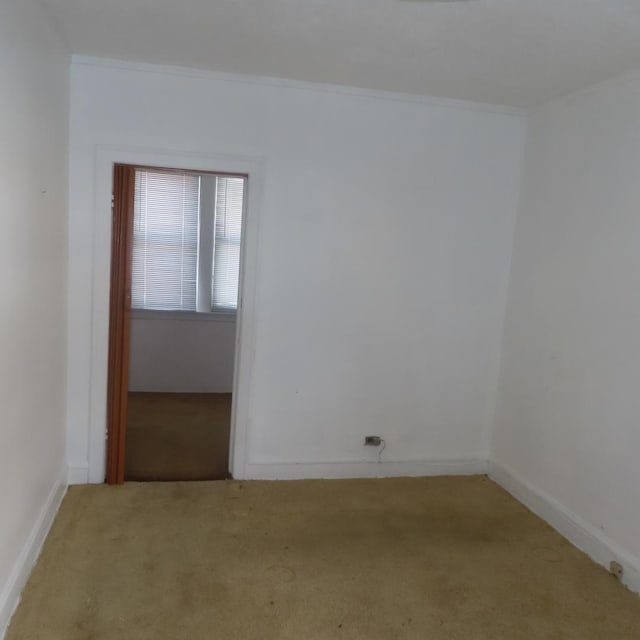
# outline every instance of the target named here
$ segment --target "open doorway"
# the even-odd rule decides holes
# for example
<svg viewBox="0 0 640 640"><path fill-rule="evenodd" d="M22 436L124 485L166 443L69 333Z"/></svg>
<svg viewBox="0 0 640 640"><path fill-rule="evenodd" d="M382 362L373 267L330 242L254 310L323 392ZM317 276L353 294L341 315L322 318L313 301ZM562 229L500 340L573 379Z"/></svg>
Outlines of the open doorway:
<svg viewBox="0 0 640 640"><path fill-rule="evenodd" d="M242 235L247 186L247 175L115 165L114 182L109 371L107 482L118 483L128 480L199 480L228 478L229 449Z"/></svg>

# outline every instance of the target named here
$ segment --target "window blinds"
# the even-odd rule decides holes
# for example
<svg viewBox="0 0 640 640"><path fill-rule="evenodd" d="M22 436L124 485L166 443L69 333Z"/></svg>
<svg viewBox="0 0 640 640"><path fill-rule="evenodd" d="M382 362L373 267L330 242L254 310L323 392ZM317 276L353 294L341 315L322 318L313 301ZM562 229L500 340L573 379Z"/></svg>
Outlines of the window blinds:
<svg viewBox="0 0 640 640"><path fill-rule="evenodd" d="M132 260L132 308L159 310L210 311L234 311L237 307L241 238L246 178L220 175L137 169L135 185L133 253Z"/></svg>
<svg viewBox="0 0 640 640"><path fill-rule="evenodd" d="M196 175L137 169L135 185L133 253L132 260L132 307L137 308L167 310L196 310L196 300L200 190L200 177Z"/></svg>
<svg viewBox="0 0 640 640"><path fill-rule="evenodd" d="M244 199L245 179L240 177L231 177L217 176L216 181L216 188L214 234L214 252L212 282L212 309L233 309L237 308L241 233Z"/></svg>

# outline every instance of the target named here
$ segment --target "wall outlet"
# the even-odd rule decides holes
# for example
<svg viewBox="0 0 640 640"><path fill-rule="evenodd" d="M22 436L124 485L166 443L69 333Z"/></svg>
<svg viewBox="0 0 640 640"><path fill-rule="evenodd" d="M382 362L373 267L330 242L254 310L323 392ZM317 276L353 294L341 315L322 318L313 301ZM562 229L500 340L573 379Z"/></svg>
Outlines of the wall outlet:
<svg viewBox="0 0 640 640"><path fill-rule="evenodd" d="M382 443L382 438L379 436L366 436L364 441L364 445L367 446L374 446L376 447L381 445Z"/></svg>
<svg viewBox="0 0 640 640"><path fill-rule="evenodd" d="M610 573L619 579L621 579L623 575L624 570L622 565L619 563L615 561L611 561L609 567Z"/></svg>

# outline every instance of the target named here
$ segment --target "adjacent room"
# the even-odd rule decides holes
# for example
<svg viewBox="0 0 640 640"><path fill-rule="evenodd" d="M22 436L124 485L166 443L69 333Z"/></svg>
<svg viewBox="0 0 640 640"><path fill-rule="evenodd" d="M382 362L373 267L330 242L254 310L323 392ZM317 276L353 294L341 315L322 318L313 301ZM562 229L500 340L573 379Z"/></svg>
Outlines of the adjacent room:
<svg viewBox="0 0 640 640"><path fill-rule="evenodd" d="M124 266L130 273L131 303L128 345L118 373L128 372L126 395L125 480L142 481L219 480L229 477L228 464L235 349L240 248L246 178L242 176L203 174L174 169L156 169L128 167L132 174L133 188L122 205L129 211L133 211L131 249Z"/></svg>
<svg viewBox="0 0 640 640"><path fill-rule="evenodd" d="M323 639L640 639L640 393L640 297L640 4L632 0L354 0L212 2L153 0L4 0L0 5L0 181L3 196L1 370L3 417L0 433L0 637L8 640Z"/></svg>

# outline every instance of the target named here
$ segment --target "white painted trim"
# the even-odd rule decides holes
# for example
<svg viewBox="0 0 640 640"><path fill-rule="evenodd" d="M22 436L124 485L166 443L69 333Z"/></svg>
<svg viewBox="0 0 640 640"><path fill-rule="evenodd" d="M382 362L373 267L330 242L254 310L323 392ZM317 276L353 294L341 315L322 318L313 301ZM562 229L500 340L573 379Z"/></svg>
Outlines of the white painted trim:
<svg viewBox="0 0 640 640"><path fill-rule="evenodd" d="M94 186L92 313L91 320L91 354L88 462L88 482L101 484L105 479L106 461L106 438L109 303L112 217L111 204L113 165L117 163L164 167L178 167L195 171L228 172L248 175L246 210L243 232L239 298L237 314L233 402L231 420L230 472L237 477L244 476L251 375L253 364L255 324L255 299L259 237L259 212L267 163L263 157L147 149L128 147L98 146L96 150Z"/></svg>
<svg viewBox="0 0 640 640"><path fill-rule="evenodd" d="M69 466L68 470L67 479L67 484L71 486L71 485L75 485L86 484L89 482L89 470L87 464L80 464L82 465Z"/></svg>
<svg viewBox="0 0 640 640"><path fill-rule="evenodd" d="M0 592L0 640L4 637L12 616L19 603L22 591L39 556L43 544L66 492L67 484L67 470L65 465L60 472L42 508L38 517L25 541L19 554L15 561L8 580Z"/></svg>
<svg viewBox="0 0 640 640"><path fill-rule="evenodd" d="M413 461L390 461L374 462L368 461L289 463L261 463L253 462L247 464L244 479L263 480L329 479L350 478L405 477L469 475L487 474L487 464L484 459L449 459Z"/></svg>
<svg viewBox="0 0 640 640"><path fill-rule="evenodd" d="M494 461L489 461L489 477L550 525L574 545L591 557L594 561L608 569L610 561L615 560L624 567L623 583L633 592L640 592L640 559L623 549L595 527L585 521L548 494L535 487L507 465Z"/></svg>
<svg viewBox="0 0 640 640"><path fill-rule="evenodd" d="M185 76L223 82L259 85L299 91L319 91L379 100L424 104L436 107L460 109L477 112L487 112L518 117L526 117L528 113L527 109L502 105L423 95L362 88L352 86L310 82L274 77L232 73L178 66L154 64L90 56L72 55L71 64L128 71Z"/></svg>
<svg viewBox="0 0 640 640"><path fill-rule="evenodd" d="M221 323L236 323L236 311L227 313L223 312L172 311L141 309L132 309L131 314L131 319L136 320L157 320L161 321L182 322L187 321Z"/></svg>
<svg viewBox="0 0 640 640"><path fill-rule="evenodd" d="M581 100L597 93L602 93L612 91L621 86L630 83L636 83L640 78L640 68L635 68L621 74L611 77L606 78L596 83L593 83L539 104L532 105L531 110L554 105L568 105L577 100Z"/></svg>

